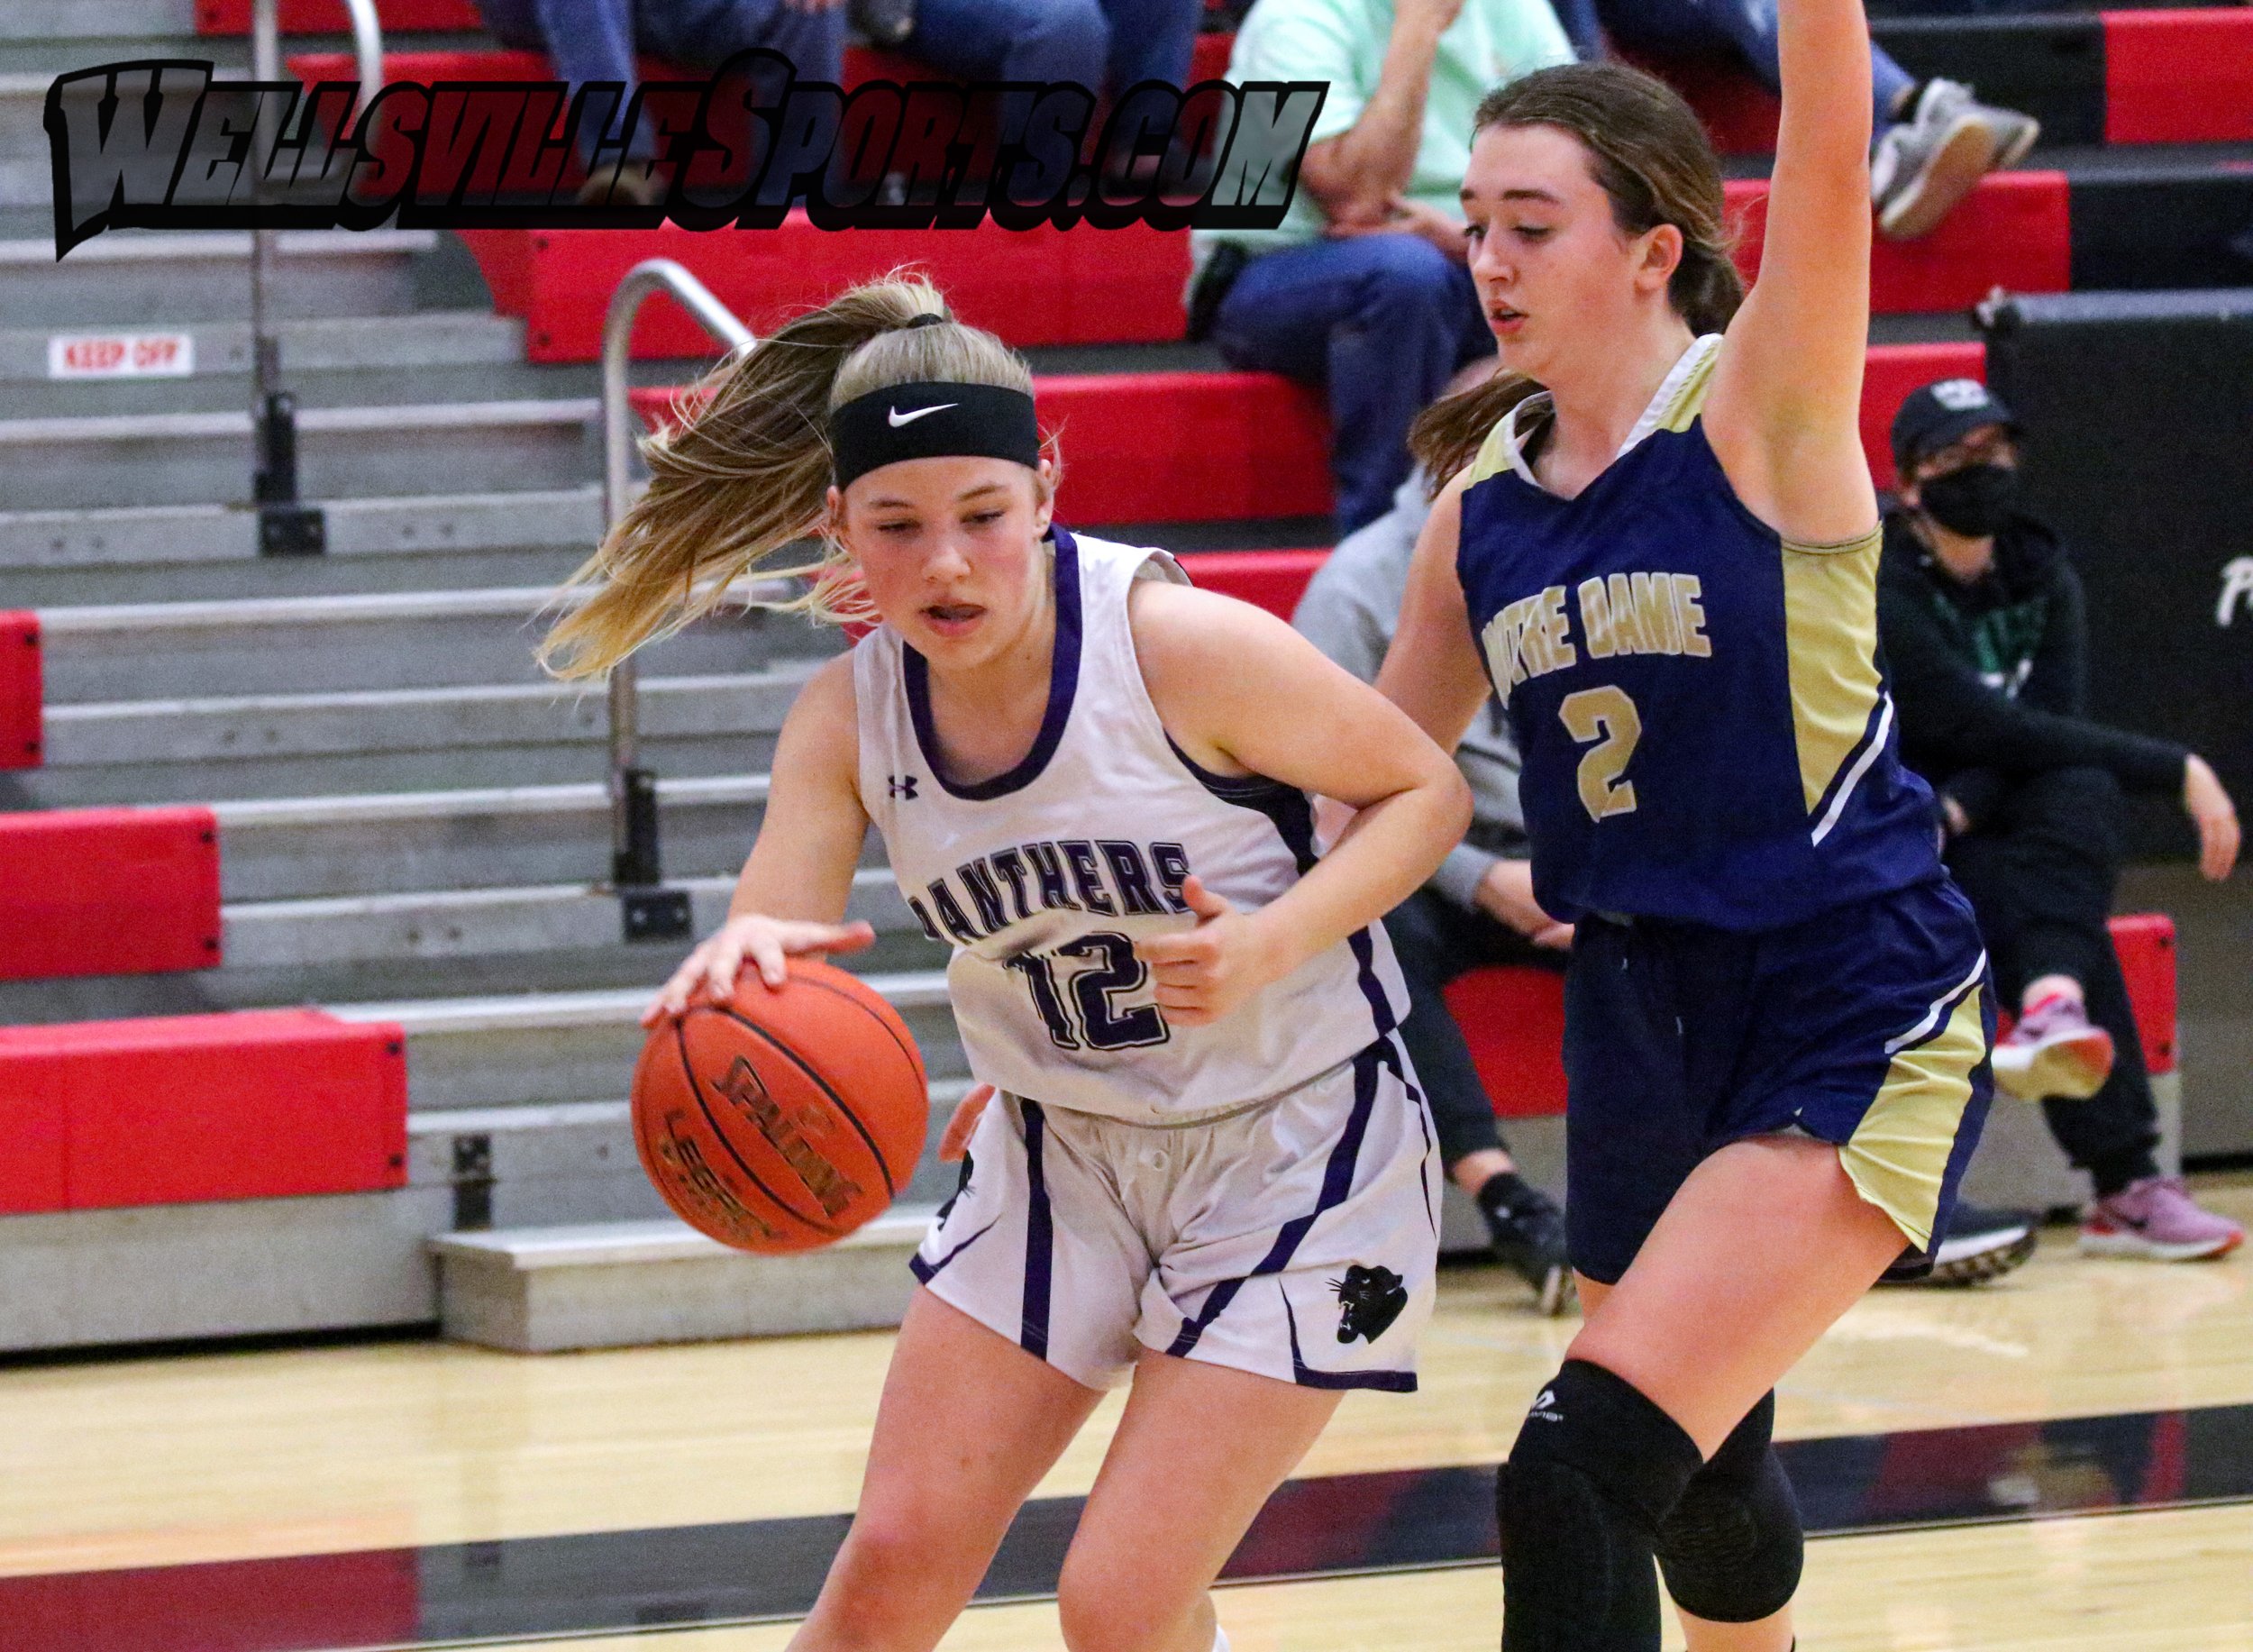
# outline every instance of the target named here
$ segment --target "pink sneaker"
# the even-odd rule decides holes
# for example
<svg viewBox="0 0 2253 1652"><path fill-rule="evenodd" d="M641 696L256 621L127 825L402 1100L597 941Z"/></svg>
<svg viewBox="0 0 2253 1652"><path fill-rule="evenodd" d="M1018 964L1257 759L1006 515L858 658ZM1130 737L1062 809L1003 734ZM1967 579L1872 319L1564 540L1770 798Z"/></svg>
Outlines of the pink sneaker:
<svg viewBox="0 0 2253 1652"><path fill-rule="evenodd" d="M2180 1177L2148 1177L2091 1207L2079 1234L2079 1247L2084 1254L2166 1261L2183 1261L2220 1256L2238 1247L2246 1237L2239 1225L2195 1203Z"/></svg>
<svg viewBox="0 0 2253 1652"><path fill-rule="evenodd" d="M2084 1099L2095 1093L2109 1077L2115 1055L2112 1035L2089 1022L2084 1006L2061 994L2044 999L2025 1014L1993 1052L1993 1069L1997 1086L2020 1100L2036 1101L2051 1097Z"/></svg>

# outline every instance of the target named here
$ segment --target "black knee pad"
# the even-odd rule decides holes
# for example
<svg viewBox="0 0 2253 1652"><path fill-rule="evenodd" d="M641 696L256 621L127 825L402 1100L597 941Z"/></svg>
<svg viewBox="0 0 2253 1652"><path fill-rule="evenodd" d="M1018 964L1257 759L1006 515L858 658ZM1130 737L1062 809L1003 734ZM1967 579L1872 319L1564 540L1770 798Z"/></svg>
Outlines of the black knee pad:
<svg viewBox="0 0 2253 1652"><path fill-rule="evenodd" d="M1773 1392L1756 1404L1708 1463L1695 1474L1659 1526L1656 1549L1669 1593L1683 1611L1715 1622L1752 1622L1770 1616L1792 1601L1803 1564L1803 1535L1793 1492L1770 1442L1774 1419Z"/></svg>
<svg viewBox="0 0 2253 1652"><path fill-rule="evenodd" d="M1698 1447L1672 1419L1624 1379L1598 1365L1569 1360L1535 1401L1500 1475L1497 1497L1505 1587L1504 1652L1656 1652L1660 1634L1658 1594L1652 1564L1656 1529L1701 1465Z"/></svg>

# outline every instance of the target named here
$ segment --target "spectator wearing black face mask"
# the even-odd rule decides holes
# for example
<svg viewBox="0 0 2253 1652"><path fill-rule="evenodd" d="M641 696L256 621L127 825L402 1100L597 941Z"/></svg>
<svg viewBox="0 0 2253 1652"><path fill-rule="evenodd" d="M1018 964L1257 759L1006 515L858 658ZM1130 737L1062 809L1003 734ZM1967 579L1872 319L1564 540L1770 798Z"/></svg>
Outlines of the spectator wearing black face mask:
<svg viewBox="0 0 2253 1652"><path fill-rule="evenodd" d="M2209 765L2183 745L2106 726L2086 716L2086 632L2083 588L2056 534L2020 507L2017 428L2004 406L1975 380L1954 379L1921 388L1906 400L1892 428L1901 505L1886 517L1878 622L1897 707L1903 758L1932 783L1945 820L1948 867L1977 910L2001 993L2020 1019L1993 1057L1997 1086L2022 1099L2042 1100L2053 1135L2095 1184L2097 1199L2081 1232L2084 1250L2169 1260L2219 1255L2243 1241L2238 1225L2203 1209L2156 1164L2157 1117L2123 980L2105 927L2119 869L2121 793L2175 795L2199 831L2201 869L2210 880L2228 877L2239 848L2235 808Z"/></svg>

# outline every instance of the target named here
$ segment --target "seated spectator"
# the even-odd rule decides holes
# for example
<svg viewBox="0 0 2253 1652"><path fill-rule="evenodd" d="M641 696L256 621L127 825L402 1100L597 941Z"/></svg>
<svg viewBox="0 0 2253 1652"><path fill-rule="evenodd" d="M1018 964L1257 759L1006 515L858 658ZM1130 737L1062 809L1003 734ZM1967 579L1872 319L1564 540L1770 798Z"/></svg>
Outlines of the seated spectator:
<svg viewBox="0 0 2253 1652"><path fill-rule="evenodd" d="M1887 516L1878 613L1906 761L1932 783L1946 821L1947 863L1978 913L2000 992L2020 1018L1993 1057L1997 1086L2024 1100L2042 1100L2051 1132L2096 1189L2079 1241L2094 1254L2177 1260L2221 1255L2243 1242L2239 1226L2197 1205L2180 1181L2159 1173L2157 1115L2124 981L2106 927L2121 855L2119 817L2122 792L2178 797L2199 833L2201 872L2214 881L2230 875L2240 837L2233 805L2209 764L2180 744L2105 726L2085 716L2086 640L2082 586L2056 534L2017 506L2017 431L2005 406L1976 381L1958 379L1922 388L1905 402L1892 428L1901 505Z"/></svg>
<svg viewBox="0 0 2253 1652"><path fill-rule="evenodd" d="M762 47L789 59L799 78L841 81L845 17L842 0L477 0L487 29L504 44L516 50L543 51L573 91L589 82L621 82L629 101L638 80L637 57L645 52L684 68L712 70L738 52ZM659 193L636 165L619 162L589 179L581 197L648 202ZM591 158L597 134L582 134L582 158Z"/></svg>
<svg viewBox="0 0 2253 1652"><path fill-rule="evenodd" d="M1892 239L1912 240L1930 233L1986 172L2018 165L2039 138L2039 123L2029 115L1977 103L1967 86L1940 78L1920 82L1873 41L1871 54L1878 133L1872 163L1873 196L1880 232ZM1562 21L1578 52L1591 59L1605 55L1605 35L1622 47L1660 54L1723 53L1739 59L1773 94L1780 89L1777 8L1772 0L1555 0Z"/></svg>
<svg viewBox="0 0 2253 1652"><path fill-rule="evenodd" d="M898 46L952 77L966 80L1064 81L1114 94L1147 79L1183 85L1190 72L1194 44L1203 13L1202 0L913 0L912 23Z"/></svg>
<svg viewBox="0 0 2253 1652"><path fill-rule="evenodd" d="M1502 1139L1465 1041L1441 996L1446 982L1482 964L1523 964L1562 971L1573 931L1544 915L1533 899L1528 846L1518 796L1519 760L1497 703L1467 732L1455 754L1475 799L1474 824L1430 882L1385 920L1412 1002L1400 1033L1433 1111L1446 1173L1479 1205L1496 1255L1531 1284L1544 1313L1560 1313L1572 1298L1561 1209L1521 1176ZM1428 482L1419 470L1400 485L1391 511L1343 540L1309 584L1292 623L1330 659L1366 680L1373 680L1396 630L1412 552L1430 507Z"/></svg>
<svg viewBox="0 0 2253 1652"><path fill-rule="evenodd" d="M1197 231L1190 303L1194 337L1208 330L1230 364L1326 385L1333 426L1331 461L1340 532L1349 534L1385 514L1410 466L1404 442L1409 423L1461 366L1494 351L1468 269L1457 194L1468 160L1474 109L1485 91L1528 70L1571 60L1571 49L1546 0L1257 0L1238 33L1228 74L1231 81L1315 80L1329 83L1284 224L1272 232Z"/></svg>

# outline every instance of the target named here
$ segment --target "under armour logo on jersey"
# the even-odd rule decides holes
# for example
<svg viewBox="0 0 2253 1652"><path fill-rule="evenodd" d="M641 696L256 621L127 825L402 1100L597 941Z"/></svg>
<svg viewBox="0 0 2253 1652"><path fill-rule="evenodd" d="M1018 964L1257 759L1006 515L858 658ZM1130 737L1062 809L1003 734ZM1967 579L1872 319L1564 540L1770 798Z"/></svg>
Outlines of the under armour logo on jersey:
<svg viewBox="0 0 2253 1652"><path fill-rule="evenodd" d="M1329 1282L1340 1302L1342 1314L1336 1339L1343 1344L1359 1338L1373 1343L1391 1326L1409 1303L1404 1280L1386 1267L1351 1264L1343 1279Z"/></svg>
<svg viewBox="0 0 2253 1652"><path fill-rule="evenodd" d="M895 407L887 407L888 424L894 429L903 427L928 415L959 406L959 404L940 404L921 408L904 414Z"/></svg>
<svg viewBox="0 0 2253 1652"><path fill-rule="evenodd" d="M888 776L889 795L893 798L913 800L917 797L918 777L913 774Z"/></svg>

